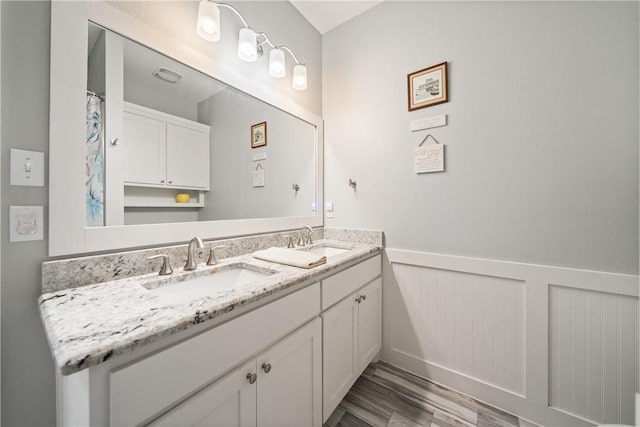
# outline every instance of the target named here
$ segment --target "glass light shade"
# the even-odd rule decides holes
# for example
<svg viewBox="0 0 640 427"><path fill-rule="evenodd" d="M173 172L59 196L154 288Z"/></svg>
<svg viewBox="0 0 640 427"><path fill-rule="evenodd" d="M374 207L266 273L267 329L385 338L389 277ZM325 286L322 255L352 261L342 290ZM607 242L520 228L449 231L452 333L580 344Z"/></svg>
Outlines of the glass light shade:
<svg viewBox="0 0 640 427"><path fill-rule="evenodd" d="M293 72L292 88L296 90L305 90L307 87L307 70L306 66L299 64L294 67Z"/></svg>
<svg viewBox="0 0 640 427"><path fill-rule="evenodd" d="M199 2L197 21L197 32L200 37L206 40L216 42L220 40L220 11L218 7L208 0L203 0Z"/></svg>
<svg viewBox="0 0 640 427"><path fill-rule="evenodd" d="M276 48L270 51L269 58L269 73L272 77L279 78L286 77L285 53L281 50Z"/></svg>
<svg viewBox="0 0 640 427"><path fill-rule="evenodd" d="M241 59L247 62L255 62L257 59L257 36L255 32L249 28L242 28L239 33L238 56Z"/></svg>

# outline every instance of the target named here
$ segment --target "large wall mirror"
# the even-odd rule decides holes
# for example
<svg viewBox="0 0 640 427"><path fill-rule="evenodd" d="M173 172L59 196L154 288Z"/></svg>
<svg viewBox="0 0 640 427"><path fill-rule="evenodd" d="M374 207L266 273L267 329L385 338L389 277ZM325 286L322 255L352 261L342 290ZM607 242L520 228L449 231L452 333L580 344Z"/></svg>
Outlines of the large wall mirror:
<svg viewBox="0 0 640 427"><path fill-rule="evenodd" d="M196 235L205 239L322 225L322 130L320 118L226 68L189 50L102 2L53 2L52 8L50 178L50 256L186 241Z"/></svg>

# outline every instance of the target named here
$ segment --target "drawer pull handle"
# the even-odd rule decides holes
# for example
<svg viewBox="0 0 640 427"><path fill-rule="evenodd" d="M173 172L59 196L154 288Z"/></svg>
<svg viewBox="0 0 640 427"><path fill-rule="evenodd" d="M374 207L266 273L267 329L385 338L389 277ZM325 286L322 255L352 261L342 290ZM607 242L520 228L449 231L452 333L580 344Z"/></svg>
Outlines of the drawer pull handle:
<svg viewBox="0 0 640 427"><path fill-rule="evenodd" d="M269 373L271 370L271 364L267 363L263 363L262 366L262 368L265 373Z"/></svg>
<svg viewBox="0 0 640 427"><path fill-rule="evenodd" d="M254 384L256 382L257 378L257 374L253 373L248 373L246 377L249 381L250 384Z"/></svg>

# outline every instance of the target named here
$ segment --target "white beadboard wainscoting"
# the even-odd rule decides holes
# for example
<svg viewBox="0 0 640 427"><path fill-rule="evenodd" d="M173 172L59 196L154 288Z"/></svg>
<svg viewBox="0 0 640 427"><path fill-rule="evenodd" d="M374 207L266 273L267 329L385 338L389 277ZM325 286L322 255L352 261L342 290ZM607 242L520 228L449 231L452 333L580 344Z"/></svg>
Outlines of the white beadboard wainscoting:
<svg viewBox="0 0 640 427"><path fill-rule="evenodd" d="M638 276L391 249L386 249L383 298L383 360L543 425L558 426L615 423L634 424L634 395L640 388L638 382Z"/></svg>

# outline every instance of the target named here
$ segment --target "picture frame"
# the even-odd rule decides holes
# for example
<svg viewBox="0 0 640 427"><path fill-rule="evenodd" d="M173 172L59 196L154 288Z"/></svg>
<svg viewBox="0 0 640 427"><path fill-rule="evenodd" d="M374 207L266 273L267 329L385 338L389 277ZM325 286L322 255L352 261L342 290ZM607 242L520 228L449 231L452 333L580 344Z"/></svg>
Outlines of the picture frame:
<svg viewBox="0 0 640 427"><path fill-rule="evenodd" d="M412 111L443 103L448 101L448 84L447 61L439 64L416 71L407 75L408 93L408 110Z"/></svg>
<svg viewBox="0 0 640 427"><path fill-rule="evenodd" d="M267 123L266 121L251 126L251 149L255 148L262 147L267 145Z"/></svg>

